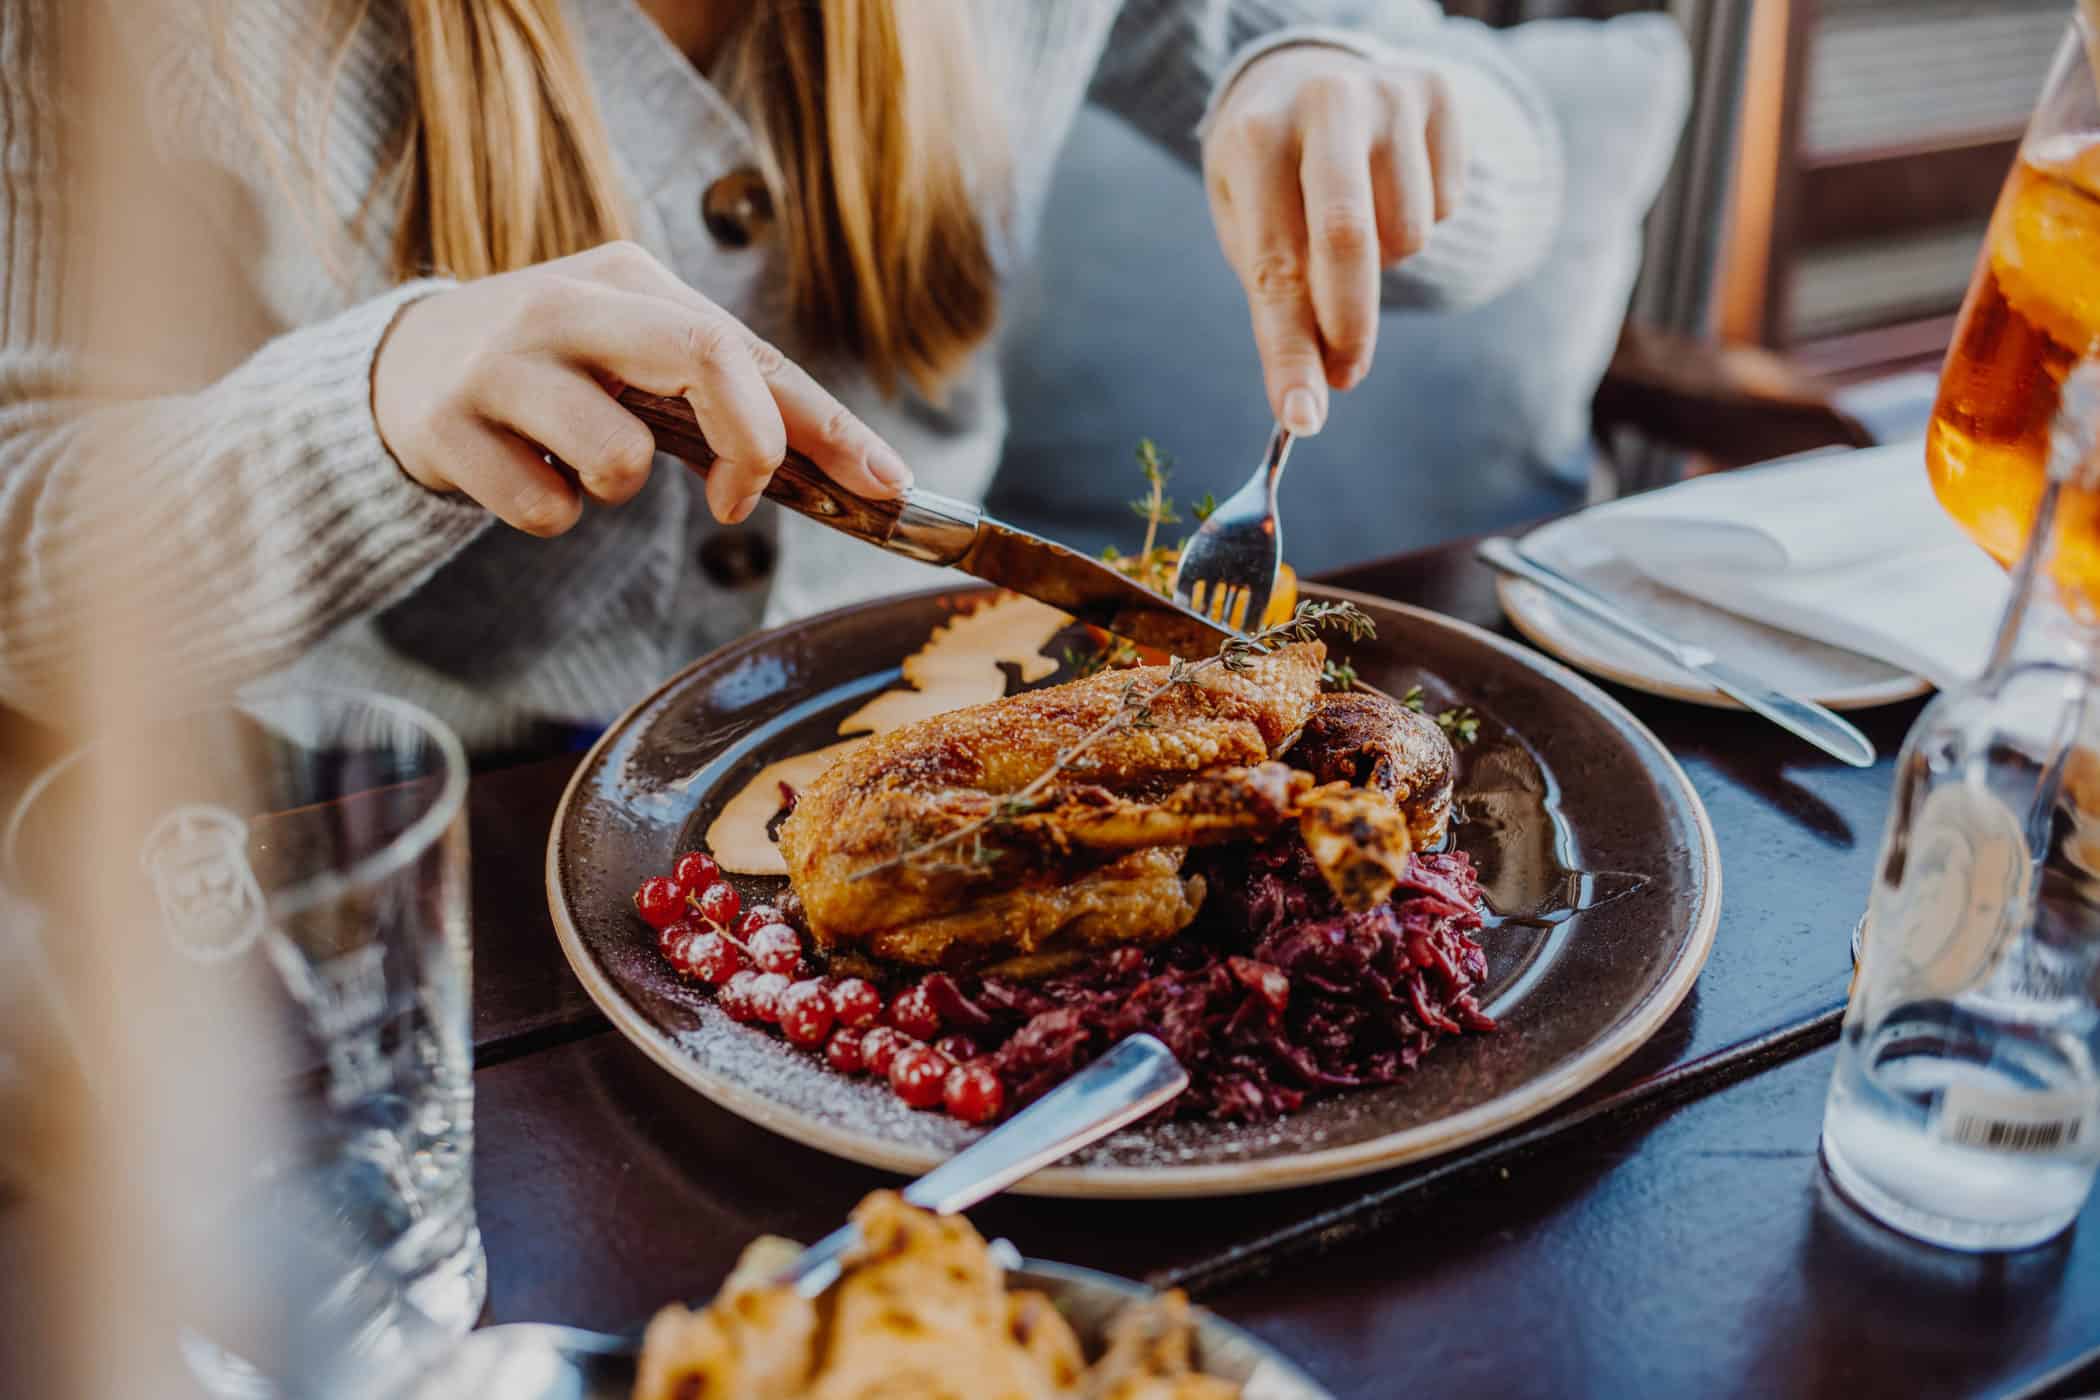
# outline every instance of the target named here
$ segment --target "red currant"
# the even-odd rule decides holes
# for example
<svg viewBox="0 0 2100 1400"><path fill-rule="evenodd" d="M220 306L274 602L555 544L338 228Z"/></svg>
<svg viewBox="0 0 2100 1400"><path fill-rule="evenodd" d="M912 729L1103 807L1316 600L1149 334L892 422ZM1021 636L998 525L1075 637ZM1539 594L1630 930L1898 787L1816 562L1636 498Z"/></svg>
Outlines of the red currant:
<svg viewBox="0 0 2100 1400"><path fill-rule="evenodd" d="M943 1087L943 1103L948 1113L967 1124L987 1124L998 1118L1003 1109L1005 1092L1001 1081L989 1065L979 1062L957 1065L946 1077Z"/></svg>
<svg viewBox="0 0 2100 1400"><path fill-rule="evenodd" d="M784 922L779 912L773 905L758 904L744 910L735 930L736 937L740 940L747 941L760 929L768 925Z"/></svg>
<svg viewBox="0 0 2100 1400"><path fill-rule="evenodd" d="M681 919L658 930L657 939L659 950L668 962L681 972L689 972L690 946L694 938L705 930L696 921Z"/></svg>
<svg viewBox="0 0 2100 1400"><path fill-rule="evenodd" d="M780 998L791 984L788 978L778 973L762 972L752 985L749 995L753 1008L761 1020L776 1024L781 1016Z"/></svg>
<svg viewBox="0 0 2100 1400"><path fill-rule="evenodd" d="M779 997L780 1023L784 1035L792 1044L812 1049L822 1046L833 1028L835 1013L823 985L814 979L793 982Z"/></svg>
<svg viewBox="0 0 2100 1400"><path fill-rule="evenodd" d="M887 1076L900 1051L912 1045L908 1039L890 1027L877 1026L864 1031L861 1045L863 1060L868 1071L879 1076Z"/></svg>
<svg viewBox="0 0 2100 1400"><path fill-rule="evenodd" d="M719 864L709 854L691 850L679 856L673 867L672 877L686 894L698 894L721 879Z"/></svg>
<svg viewBox="0 0 2100 1400"><path fill-rule="evenodd" d="M950 1061L929 1045L911 1045L899 1052L890 1066L888 1077L893 1094L909 1106L916 1109L929 1109L941 1103L946 1079L952 1067Z"/></svg>
<svg viewBox="0 0 2100 1400"><path fill-rule="evenodd" d="M883 1004L881 994L872 983L860 978L845 978L831 989L831 999L840 1025L860 1029L874 1025L882 1016Z"/></svg>
<svg viewBox="0 0 2100 1400"><path fill-rule="evenodd" d="M719 933L711 930L697 932L689 944L686 953L686 971L712 985L721 986L745 966L743 955L736 945Z"/></svg>
<svg viewBox="0 0 2100 1400"><path fill-rule="evenodd" d="M802 964L802 946L800 938L787 926L775 923L766 925L748 937L746 941L752 963L763 971L794 977L800 972Z"/></svg>
<svg viewBox="0 0 2100 1400"><path fill-rule="evenodd" d="M722 1010L734 1020L744 1023L758 1022L761 1018L753 1001L752 992L759 975L747 969L733 973L719 991L717 1001Z"/></svg>
<svg viewBox="0 0 2100 1400"><path fill-rule="evenodd" d="M934 1047L950 1059L959 1064L977 1057L979 1051L974 1041L958 1033L951 1033L938 1037L933 1043Z"/></svg>
<svg viewBox="0 0 2100 1400"><path fill-rule="evenodd" d="M923 984L917 984L899 993L891 1005L889 1013L890 1024L908 1036L921 1041L930 1041L940 1034L942 1024L941 1017L928 991Z"/></svg>
<svg viewBox="0 0 2100 1400"><path fill-rule="evenodd" d="M860 1073L865 1067L863 1033L858 1030L843 1027L834 1031L825 1046L825 1058L830 1067L843 1074L852 1075Z"/></svg>
<svg viewBox="0 0 2100 1400"><path fill-rule="evenodd" d="M717 881L694 896L694 901L700 915L719 928L727 929L734 925L739 911L740 897L734 888L725 882Z"/></svg>
<svg viewBox="0 0 2100 1400"><path fill-rule="evenodd" d="M683 894L674 880L666 877L656 877L642 882L634 896L635 906L642 919L653 928L662 929L678 921L686 912Z"/></svg>

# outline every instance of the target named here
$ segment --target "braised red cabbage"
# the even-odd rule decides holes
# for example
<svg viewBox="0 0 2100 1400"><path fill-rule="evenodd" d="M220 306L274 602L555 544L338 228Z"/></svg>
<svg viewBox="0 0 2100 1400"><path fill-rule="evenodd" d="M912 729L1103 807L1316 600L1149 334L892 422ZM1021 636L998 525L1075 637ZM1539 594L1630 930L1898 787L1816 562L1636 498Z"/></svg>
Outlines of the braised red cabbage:
<svg viewBox="0 0 2100 1400"><path fill-rule="evenodd" d="M1176 1104L1178 1114L1241 1120L1270 1119L1327 1093L1396 1081L1442 1038L1495 1028L1474 997L1487 972L1485 954L1473 935L1481 926L1476 873L1462 853L1417 854L1391 901L1360 914L1342 911L1294 835L1259 847L1203 853L1197 863L1210 884L1203 915L1190 931L1155 949L1118 948L1077 971L1030 984L994 977L936 975L927 984L947 1025L985 1046L1015 1108L1041 1095L1127 1034L1147 1030L1168 1044L1191 1073L1192 1087Z"/></svg>

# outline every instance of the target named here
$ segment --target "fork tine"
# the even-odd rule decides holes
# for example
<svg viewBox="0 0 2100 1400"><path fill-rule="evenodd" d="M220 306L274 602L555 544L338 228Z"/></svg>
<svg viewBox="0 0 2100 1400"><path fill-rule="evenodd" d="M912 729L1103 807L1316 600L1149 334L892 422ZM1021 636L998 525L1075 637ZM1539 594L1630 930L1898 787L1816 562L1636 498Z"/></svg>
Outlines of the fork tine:
<svg viewBox="0 0 2100 1400"><path fill-rule="evenodd" d="M1273 430L1264 462L1254 476L1216 508L1181 548L1170 587L1176 598L1203 616L1243 634L1262 625L1272 598L1281 557L1280 525L1276 509L1276 483L1291 448L1291 434L1279 424Z"/></svg>
<svg viewBox="0 0 2100 1400"><path fill-rule="evenodd" d="M1249 585L1244 591L1245 605L1245 620L1238 630L1245 632L1259 630L1264 624L1273 592L1273 580L1263 580Z"/></svg>

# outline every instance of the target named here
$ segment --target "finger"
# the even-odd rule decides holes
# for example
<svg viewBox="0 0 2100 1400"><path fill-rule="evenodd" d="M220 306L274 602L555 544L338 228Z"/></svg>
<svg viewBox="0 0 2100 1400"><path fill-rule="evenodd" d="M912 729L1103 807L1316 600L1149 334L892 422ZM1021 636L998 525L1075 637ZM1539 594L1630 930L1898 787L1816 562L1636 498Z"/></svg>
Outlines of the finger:
<svg viewBox="0 0 2100 1400"><path fill-rule="evenodd" d="M1374 145L1370 165L1374 207L1377 222L1380 266L1390 266L1402 259L1402 233L1405 204L1396 163L1390 157L1390 139L1383 139Z"/></svg>
<svg viewBox="0 0 2100 1400"><path fill-rule="evenodd" d="M698 322L687 338L687 352L695 367L696 377L685 392L718 459L707 475L705 493L711 512L723 523L739 523L751 514L786 453L787 439L784 418L735 323L727 315Z"/></svg>
<svg viewBox="0 0 2100 1400"><path fill-rule="evenodd" d="M1239 235L1241 220L1238 201L1223 158L1207 156L1205 163L1205 185L1214 228L1227 263L1237 271L1243 261Z"/></svg>
<svg viewBox="0 0 2100 1400"><path fill-rule="evenodd" d="M1435 220L1442 223L1456 210L1463 193L1466 159L1463 131L1449 85L1440 75L1432 74L1429 81L1425 136L1434 188Z"/></svg>
<svg viewBox="0 0 2100 1400"><path fill-rule="evenodd" d="M1425 138L1424 120L1419 106L1407 102L1387 127L1387 134L1373 157L1390 183L1397 206L1389 225L1381 214L1380 239L1381 255L1389 265L1420 252L1426 245L1436 214L1435 186Z"/></svg>
<svg viewBox="0 0 2100 1400"><path fill-rule="evenodd" d="M575 473L585 496L613 506L631 499L646 484L655 456L654 436L640 420L623 408L591 375L539 361L521 362L485 412L555 457Z"/></svg>
<svg viewBox="0 0 2100 1400"><path fill-rule="evenodd" d="M1263 365L1266 391L1273 414L1298 436L1318 433L1326 415L1327 384L1306 269L1306 227L1295 156L1282 152L1260 153L1248 150L1224 157L1221 162L1240 211L1233 243L1238 253L1235 266L1248 300L1254 337Z"/></svg>
<svg viewBox="0 0 2100 1400"><path fill-rule="evenodd" d="M812 459L831 478L857 494L881 500L896 496L911 485L912 474L899 455L871 429L799 366L766 341L752 337L749 344L754 361L769 387L784 421L789 443Z"/></svg>
<svg viewBox="0 0 2100 1400"><path fill-rule="evenodd" d="M782 413L756 363L748 335L736 320L710 303L702 306L590 282L563 279L550 282L549 305L540 307L551 325L542 331L544 343L582 368L613 375L624 383L658 395L687 397L717 462L707 471L705 492L711 513L728 524L748 516L783 457L788 443Z"/></svg>
<svg viewBox="0 0 2100 1400"><path fill-rule="evenodd" d="M1376 338L1379 283L1379 232L1373 190L1369 133L1363 123L1346 111L1320 123L1308 134L1299 172L1304 212L1309 232L1309 275L1327 382L1337 388L1351 388L1369 369Z"/></svg>
<svg viewBox="0 0 2100 1400"><path fill-rule="evenodd" d="M550 537L565 533L581 517L582 503L580 492L542 457L540 449L514 433L492 423L474 422L460 428L447 445L448 472L461 490L512 527L530 535Z"/></svg>
<svg viewBox="0 0 2100 1400"><path fill-rule="evenodd" d="M893 497L910 485L912 475L900 455L807 373L771 344L742 327L754 361L769 386L785 422L789 443L812 458L825 473L854 492L877 499ZM720 308L638 247L612 244L579 260L579 269L594 279L627 291L665 298L704 314L720 314Z"/></svg>

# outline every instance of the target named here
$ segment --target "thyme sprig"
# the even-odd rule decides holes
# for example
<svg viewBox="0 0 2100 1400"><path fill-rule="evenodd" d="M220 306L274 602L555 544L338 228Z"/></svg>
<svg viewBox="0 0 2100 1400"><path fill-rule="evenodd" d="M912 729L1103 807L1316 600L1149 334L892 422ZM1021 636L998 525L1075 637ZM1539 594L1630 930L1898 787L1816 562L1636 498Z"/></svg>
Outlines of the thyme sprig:
<svg viewBox="0 0 2100 1400"><path fill-rule="evenodd" d="M1106 670L1123 668L1137 664L1141 659L1140 652L1134 643L1120 637L1111 637L1106 645L1089 650L1066 648L1063 654L1064 663L1072 671L1074 679L1085 679Z"/></svg>
<svg viewBox="0 0 2100 1400"><path fill-rule="evenodd" d="M1090 749L1114 735L1159 727L1154 705L1175 687L1191 686L1215 669L1236 674L1250 671L1258 659L1293 644L1314 641L1324 629L1334 628L1355 641L1375 635L1373 620L1351 603L1310 600L1300 603L1291 619L1250 634L1226 640L1215 655L1195 660L1173 657L1164 678L1147 686L1134 675L1121 688L1118 706L1105 720L1058 752L1051 763L1025 785L997 801L987 814L930 840L906 847L895 856L850 875L853 882L909 864L923 864L928 854L955 849L960 859L941 863L933 869L966 868L990 864L1004 852L985 841L997 828L1041 809L1048 802L1050 786Z"/></svg>
<svg viewBox="0 0 2100 1400"><path fill-rule="evenodd" d="M1360 678L1356 668L1349 662L1330 659L1323 663L1322 680L1324 686L1331 690L1342 692L1352 691L1357 688Z"/></svg>
<svg viewBox="0 0 2100 1400"><path fill-rule="evenodd" d="M1437 712L1434 716L1435 721L1455 745L1462 747L1472 745L1479 737L1480 718L1472 707L1462 705ZM1416 684L1400 697L1400 704L1418 713L1427 713L1426 698L1422 687Z"/></svg>
<svg viewBox="0 0 2100 1400"><path fill-rule="evenodd" d="M1173 499L1166 495L1166 484L1169 474L1168 460L1150 438L1140 440L1137 450L1137 458L1147 484L1146 495L1129 502L1131 511L1146 522L1146 532L1139 556L1140 560L1149 560L1157 543L1160 526L1182 523Z"/></svg>

